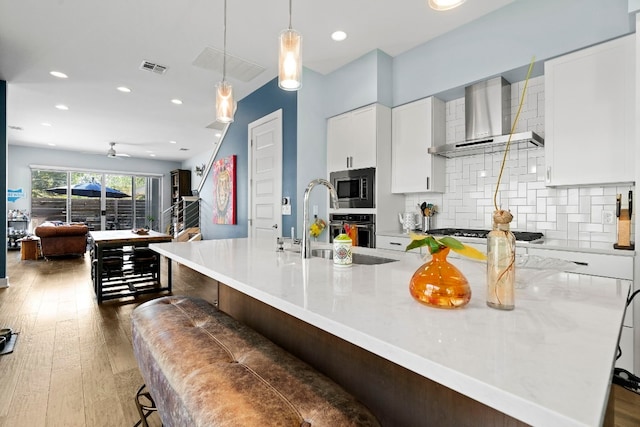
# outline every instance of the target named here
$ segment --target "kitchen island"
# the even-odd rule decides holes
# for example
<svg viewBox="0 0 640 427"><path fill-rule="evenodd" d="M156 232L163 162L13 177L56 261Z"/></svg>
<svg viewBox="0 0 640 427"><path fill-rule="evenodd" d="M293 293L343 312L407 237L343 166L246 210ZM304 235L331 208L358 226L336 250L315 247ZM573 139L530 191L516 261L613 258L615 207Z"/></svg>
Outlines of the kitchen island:
<svg viewBox="0 0 640 427"><path fill-rule="evenodd" d="M405 401L409 407L424 406L432 418L426 419L418 407L414 415L406 414L414 425L436 425L451 422L461 425L492 425L499 419L495 414L481 415L477 405L507 416L501 423L555 426L599 425L603 422L609 395L611 375L630 285L629 281L566 273L557 273L516 292L516 309L510 313L491 309L485 305L484 264L466 259L452 261L469 279L473 293L471 301L464 309L445 310L428 307L414 301L407 290L410 277L423 262L418 254L360 248L354 251L392 258L397 261L378 265L354 265L349 268L335 268L330 260L322 258L301 259L301 254L289 251L277 252L273 243L246 239L231 239L178 243L151 244L152 250L221 282L220 307L232 311L238 295L246 296L271 309L287 316L275 329L301 323L366 352L369 356L356 356L357 361L379 359L394 366L370 369L364 375L377 375L362 396L356 394L384 424L411 425L401 421L396 408L381 408L389 400ZM322 345L332 342L321 335L311 339L311 354L324 350L322 360L336 358L335 366L348 363L352 355ZM404 388L415 390L429 390L428 400L412 401L401 393ZM453 401L468 406L448 407ZM249 319L260 315L250 312L244 316ZM296 336L298 329L284 334ZM416 385L416 377L426 382ZM375 400L377 394L386 397ZM445 413L437 413L439 406Z"/></svg>

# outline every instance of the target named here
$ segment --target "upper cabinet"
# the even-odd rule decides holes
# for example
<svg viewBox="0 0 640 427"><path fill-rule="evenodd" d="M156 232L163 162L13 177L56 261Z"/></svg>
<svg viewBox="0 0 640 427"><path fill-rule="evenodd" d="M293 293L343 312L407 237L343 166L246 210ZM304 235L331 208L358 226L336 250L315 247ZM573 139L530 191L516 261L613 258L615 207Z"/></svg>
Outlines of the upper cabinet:
<svg viewBox="0 0 640 427"><path fill-rule="evenodd" d="M428 148L445 142L445 102L436 98L430 97L397 107L392 109L392 193L430 192L445 192L445 157L428 154Z"/></svg>
<svg viewBox="0 0 640 427"><path fill-rule="evenodd" d="M381 121L378 116L388 113L389 108L378 104L374 104L327 119L327 164L328 172L372 167L376 166L378 132Z"/></svg>
<svg viewBox="0 0 640 427"><path fill-rule="evenodd" d="M550 60L545 63L545 143L546 183L550 186L587 185L634 182L635 96L635 35L630 35Z"/></svg>

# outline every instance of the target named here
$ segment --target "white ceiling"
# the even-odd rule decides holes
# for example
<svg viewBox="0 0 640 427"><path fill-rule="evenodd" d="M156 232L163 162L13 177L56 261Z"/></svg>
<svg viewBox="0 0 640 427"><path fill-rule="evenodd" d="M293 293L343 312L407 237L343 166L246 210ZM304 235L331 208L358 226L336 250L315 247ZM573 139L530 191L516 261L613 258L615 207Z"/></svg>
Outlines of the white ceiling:
<svg viewBox="0 0 640 427"><path fill-rule="evenodd" d="M100 154L106 154L110 141L115 141L117 152L148 158L152 150L158 160L183 160L210 149L216 141L215 130L206 128L214 121L214 86L221 78L221 72L192 65L206 47L222 50L223 0L114 0L108 1L86 0L0 0L0 79L8 81L8 144L44 147ZM514 0L469 0L457 9L445 12L432 11L427 5L427 0L344 0L304 1L294 0L292 26L303 35L303 62L305 67L326 74L377 48L394 56L508 4ZM227 29L227 53L265 68L257 77L246 83L228 76L234 87L236 99L240 99L277 76L277 37L288 25L288 0L228 0ZM168 66L167 73L160 75L138 69L144 60ZM346 31L349 38L339 43L330 40L330 33L338 29ZM51 70L64 71L70 78L62 80L49 75ZM55 104L67 104L69 111L56 110ZM117 91L119 85L133 89L127 94ZM183 105L174 105L169 101L174 98L182 99Z"/></svg>

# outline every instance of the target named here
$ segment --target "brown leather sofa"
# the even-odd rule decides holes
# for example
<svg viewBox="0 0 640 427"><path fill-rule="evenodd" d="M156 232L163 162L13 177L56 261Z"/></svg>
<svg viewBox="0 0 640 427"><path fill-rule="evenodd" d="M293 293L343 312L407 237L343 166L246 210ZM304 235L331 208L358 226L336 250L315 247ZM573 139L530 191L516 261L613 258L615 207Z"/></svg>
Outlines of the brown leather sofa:
<svg viewBox="0 0 640 427"><path fill-rule="evenodd" d="M83 224L68 224L58 225L46 222L35 228L34 232L40 239L42 254L45 258L60 256L83 256L86 250L87 242L88 227Z"/></svg>

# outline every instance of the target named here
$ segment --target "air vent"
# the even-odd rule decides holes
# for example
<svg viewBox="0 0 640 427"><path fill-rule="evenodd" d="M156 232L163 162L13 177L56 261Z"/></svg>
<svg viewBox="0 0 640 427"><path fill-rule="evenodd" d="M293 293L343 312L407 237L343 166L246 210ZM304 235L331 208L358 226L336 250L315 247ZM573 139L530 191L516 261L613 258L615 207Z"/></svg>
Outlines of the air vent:
<svg viewBox="0 0 640 427"><path fill-rule="evenodd" d="M23 128L19 126L8 126L9 129L21 131L23 130Z"/></svg>
<svg viewBox="0 0 640 427"><path fill-rule="evenodd" d="M143 61L140 66L140 69L150 71L159 74L163 74L167 71L168 67L158 64L147 61Z"/></svg>
<svg viewBox="0 0 640 427"><path fill-rule="evenodd" d="M222 131L225 129L226 125L226 123L222 123L217 121L214 121L205 128Z"/></svg>
<svg viewBox="0 0 640 427"><path fill-rule="evenodd" d="M227 60L226 65L226 77L232 78L244 82L249 82L263 72L265 68L261 66L231 55L227 53L226 56ZM204 69L214 71L222 74L222 68L223 64L224 52L214 48L206 47L193 62L193 65Z"/></svg>
<svg viewBox="0 0 640 427"><path fill-rule="evenodd" d="M181 148L180 147L179 151L189 151L189 149L187 148L183 148L185 147Z"/></svg>

